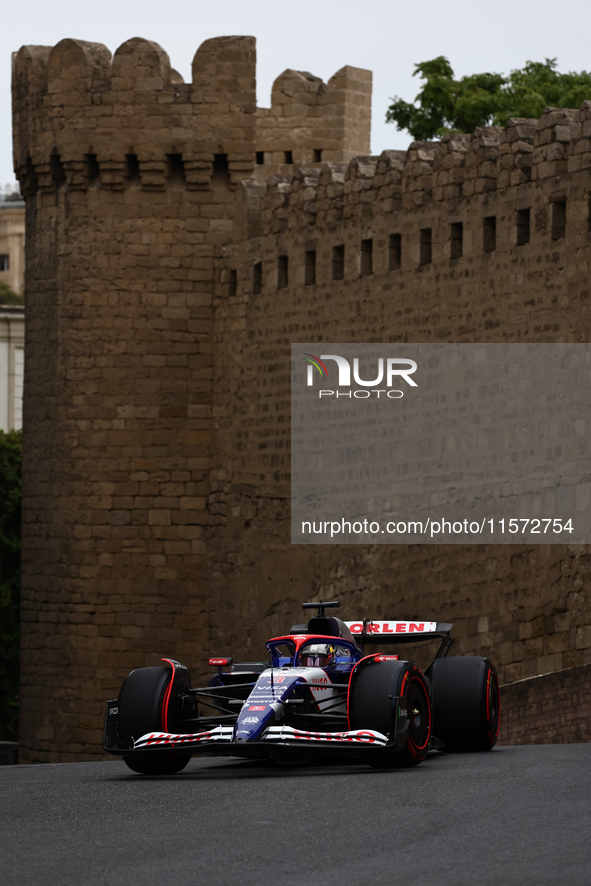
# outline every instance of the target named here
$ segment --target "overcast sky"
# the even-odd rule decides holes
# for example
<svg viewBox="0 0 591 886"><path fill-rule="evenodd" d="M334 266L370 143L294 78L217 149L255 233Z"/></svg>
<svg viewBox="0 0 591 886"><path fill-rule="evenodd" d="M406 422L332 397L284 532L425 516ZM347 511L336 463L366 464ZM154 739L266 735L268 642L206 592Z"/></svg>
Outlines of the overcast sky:
<svg viewBox="0 0 591 886"><path fill-rule="evenodd" d="M158 42L169 55L173 66L189 81L192 57L203 39L226 35L254 35L257 40L257 90L259 106L269 106L272 81L286 68L304 69L326 80L345 64L371 69L374 75L373 100L372 153L388 148L405 149L411 138L383 120L392 94L412 101L418 90L418 79L412 78L413 64L442 55L447 56L457 76L488 70L504 73L531 60L557 57L560 71L591 69L590 12L589 0L501 0L483 5L470 0L425 0L415 4L398 0L273 0L209 0L177 0L168 3L163 0L103 0L93 3L68 0L29 0L4 3L0 23L0 184L13 182L11 141L10 82L11 53L24 44L54 45L66 36L105 44L112 53L126 40L137 35Z"/></svg>

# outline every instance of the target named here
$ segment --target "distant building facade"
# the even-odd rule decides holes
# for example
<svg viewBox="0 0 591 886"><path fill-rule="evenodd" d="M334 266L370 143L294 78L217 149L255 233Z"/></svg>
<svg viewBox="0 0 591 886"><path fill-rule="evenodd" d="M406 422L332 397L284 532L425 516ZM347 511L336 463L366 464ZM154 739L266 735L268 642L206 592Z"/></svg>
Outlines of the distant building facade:
<svg viewBox="0 0 591 886"><path fill-rule="evenodd" d="M0 430L22 429L22 407L24 364L24 308L17 306L0 306Z"/></svg>
<svg viewBox="0 0 591 886"><path fill-rule="evenodd" d="M0 194L0 282L6 284L21 296L24 292L24 273L25 259L24 255L25 241L25 204L22 200L3 199Z"/></svg>
<svg viewBox="0 0 591 886"><path fill-rule="evenodd" d="M0 291L0 430L20 429L22 425L22 407L24 364L24 307L3 304L2 294ZM25 204L19 195L0 193L0 283L4 283L21 296L24 292L24 278Z"/></svg>

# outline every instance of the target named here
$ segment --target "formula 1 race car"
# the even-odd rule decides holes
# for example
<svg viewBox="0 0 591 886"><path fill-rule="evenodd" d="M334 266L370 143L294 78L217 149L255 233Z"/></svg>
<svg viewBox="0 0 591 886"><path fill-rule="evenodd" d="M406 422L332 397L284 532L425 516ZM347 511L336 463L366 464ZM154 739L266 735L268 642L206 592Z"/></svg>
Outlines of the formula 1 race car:
<svg viewBox="0 0 591 886"><path fill-rule="evenodd" d="M162 659L169 666L140 668L131 672L124 682L117 698L107 702L103 746L108 753L122 756L129 769L142 774L171 774L183 770L194 753L293 761L317 757L364 762L377 767L409 767L421 763L430 749L457 751L491 750L499 734L499 685L495 666L486 657L464 656L446 657L453 643L450 623L360 620L345 622L324 612L341 604L337 602L304 603L304 609L317 608L317 615L304 624L293 626L289 634L271 639L266 645L270 660L234 664L231 658L209 658L209 665L217 668L207 687L193 688L187 668L172 659ZM398 655L364 652L369 644L402 644L431 639L442 640L434 659L425 672Z"/></svg>

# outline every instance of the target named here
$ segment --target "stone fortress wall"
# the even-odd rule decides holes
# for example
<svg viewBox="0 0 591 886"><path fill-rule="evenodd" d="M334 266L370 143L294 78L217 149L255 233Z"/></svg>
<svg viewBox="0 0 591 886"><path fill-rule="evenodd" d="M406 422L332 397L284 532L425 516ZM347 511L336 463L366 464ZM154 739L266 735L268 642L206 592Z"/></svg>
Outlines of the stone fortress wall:
<svg viewBox="0 0 591 886"><path fill-rule="evenodd" d="M503 682L590 662L589 551L575 546L290 546L289 519L289 360L292 341L589 341L591 102L576 110L549 110L539 121L513 120L506 126L369 157L370 72L345 67L326 84L306 73L287 71L275 82L271 109L255 108L255 40L237 36L206 41L195 54L192 84L184 84L158 45L135 38L111 55L104 46L66 39L55 47L23 47L14 59L14 162L27 204L27 322L24 421L22 760L90 759L100 753L102 708L129 670L171 654L201 676L209 653L260 658L264 639L301 620L300 603L320 595L338 597L351 615L423 617L456 622L456 652L487 652L499 665Z"/></svg>

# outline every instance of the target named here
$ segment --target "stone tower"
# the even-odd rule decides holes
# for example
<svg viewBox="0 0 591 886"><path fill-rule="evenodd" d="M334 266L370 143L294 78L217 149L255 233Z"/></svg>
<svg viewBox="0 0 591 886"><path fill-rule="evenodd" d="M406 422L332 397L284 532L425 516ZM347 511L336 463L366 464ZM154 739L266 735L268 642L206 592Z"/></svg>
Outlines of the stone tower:
<svg viewBox="0 0 591 886"><path fill-rule="evenodd" d="M345 67L326 85L311 75L288 70L274 83L272 108L257 111L255 97L255 40L247 36L207 40L196 52L189 85L171 68L167 54L155 43L133 38L111 55L106 46L67 39L53 47L25 46L14 57L14 161L27 206L27 303L24 465L22 743L24 760L83 759L97 754L102 703L130 668L156 662L163 647L193 661L210 642L210 613L217 608L210 586L216 551L211 539L223 517L216 495L221 466L216 454L212 389L216 368L213 295L217 253L233 234L237 187L244 178L291 170L294 163L348 160L369 146L371 74Z"/></svg>

